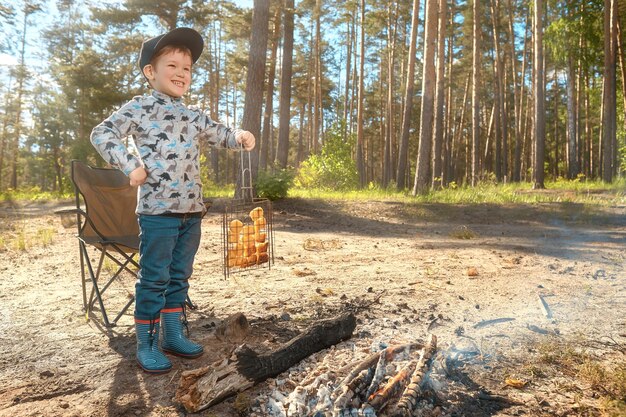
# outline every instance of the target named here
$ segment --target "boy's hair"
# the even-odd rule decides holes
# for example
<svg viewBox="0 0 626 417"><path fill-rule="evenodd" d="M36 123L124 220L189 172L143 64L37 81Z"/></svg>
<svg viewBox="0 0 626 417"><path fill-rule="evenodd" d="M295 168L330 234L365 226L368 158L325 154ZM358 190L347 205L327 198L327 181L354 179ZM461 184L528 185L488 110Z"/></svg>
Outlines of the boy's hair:
<svg viewBox="0 0 626 417"><path fill-rule="evenodd" d="M162 56L169 53L174 52L180 52L188 55L193 60L191 51L188 47L184 45L173 44L171 45L167 45L163 47L154 54L150 60L150 64L154 66L158 59Z"/></svg>

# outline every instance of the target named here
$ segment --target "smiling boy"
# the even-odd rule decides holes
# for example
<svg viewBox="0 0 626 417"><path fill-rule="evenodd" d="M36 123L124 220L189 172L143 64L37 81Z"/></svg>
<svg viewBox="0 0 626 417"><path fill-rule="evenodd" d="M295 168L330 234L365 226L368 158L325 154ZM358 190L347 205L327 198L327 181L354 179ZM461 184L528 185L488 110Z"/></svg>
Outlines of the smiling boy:
<svg viewBox="0 0 626 417"><path fill-rule="evenodd" d="M140 228L140 269L135 291L135 324L137 344L137 361L144 370L151 373L163 373L171 370L171 363L163 351L186 358L196 358L204 352L202 346L188 339L182 331L186 324L185 305L194 258L200 244L201 222L204 210L199 162L199 143L203 142L215 147L254 149L255 137L249 132L230 128L215 122L202 110L184 105L181 98L189 91L192 77L192 67L203 51L203 39L199 33L189 28L177 28L165 34L146 40L141 47L139 65L141 72L153 90L151 94L135 97L92 130L91 141L98 152L109 164L121 170L129 176L130 184L140 186L136 211ZM139 156L134 155L126 148L124 140L131 136L139 152ZM159 328L163 331L162 351L159 344Z"/></svg>

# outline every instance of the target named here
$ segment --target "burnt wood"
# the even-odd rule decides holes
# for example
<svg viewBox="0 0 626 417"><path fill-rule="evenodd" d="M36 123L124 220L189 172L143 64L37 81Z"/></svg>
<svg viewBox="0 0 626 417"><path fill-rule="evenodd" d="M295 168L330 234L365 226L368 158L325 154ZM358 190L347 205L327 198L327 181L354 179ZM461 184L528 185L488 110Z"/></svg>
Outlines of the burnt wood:
<svg viewBox="0 0 626 417"><path fill-rule="evenodd" d="M183 405L188 412L197 412L210 407L237 393L245 390L267 379L278 375L312 354L350 338L356 326L356 318L351 312L334 318L322 320L315 323L304 332L277 349L267 354L259 354L245 344L236 349L230 358L216 364L182 373L177 391L174 400Z"/></svg>

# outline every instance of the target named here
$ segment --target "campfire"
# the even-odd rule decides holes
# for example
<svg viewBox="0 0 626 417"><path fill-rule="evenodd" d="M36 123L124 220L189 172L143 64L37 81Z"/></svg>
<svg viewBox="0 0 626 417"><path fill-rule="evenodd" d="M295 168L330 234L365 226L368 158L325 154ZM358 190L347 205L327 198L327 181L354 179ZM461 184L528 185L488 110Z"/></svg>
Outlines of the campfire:
<svg viewBox="0 0 626 417"><path fill-rule="evenodd" d="M419 342L388 346L361 359L348 364L339 369L325 364L319 366L286 392L287 384L276 390L260 405L259 415L275 417L407 417L415 415L425 389L427 377L437 350L437 338L430 333L425 342ZM338 317L320 321L298 336L276 350L261 356L244 344L238 347L229 358L207 367L183 372L175 399L190 412L195 412L208 408L269 378L276 377L312 354L331 347L350 337L356 325L356 319L353 314L345 314ZM333 349L329 349L327 356L332 355Z"/></svg>
<svg viewBox="0 0 626 417"><path fill-rule="evenodd" d="M408 417L413 415L422 393L422 386L436 350L436 337L431 334L425 345L419 343L391 346L372 354L365 359L337 371L329 371L317 376L305 379L301 385L296 387L289 396L282 401L272 401L268 408L268 415L279 416L348 417L374 417L381 416ZM347 375L341 377L346 371Z"/></svg>

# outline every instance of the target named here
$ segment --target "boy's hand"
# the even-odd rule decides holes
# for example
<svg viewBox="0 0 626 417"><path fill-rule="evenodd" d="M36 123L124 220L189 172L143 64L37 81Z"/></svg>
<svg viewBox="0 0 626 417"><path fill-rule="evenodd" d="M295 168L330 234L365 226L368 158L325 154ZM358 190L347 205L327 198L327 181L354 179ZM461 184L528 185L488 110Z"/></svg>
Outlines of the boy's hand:
<svg viewBox="0 0 626 417"><path fill-rule="evenodd" d="M139 167L134 170L129 174L130 184L132 186L139 186L145 183L145 182L147 178L147 174L146 170L142 167Z"/></svg>
<svg viewBox="0 0 626 417"><path fill-rule="evenodd" d="M237 135L236 139L237 143L241 144L244 148L247 152L248 151L252 150L255 146L255 138L253 134L251 132L247 131L242 131Z"/></svg>

